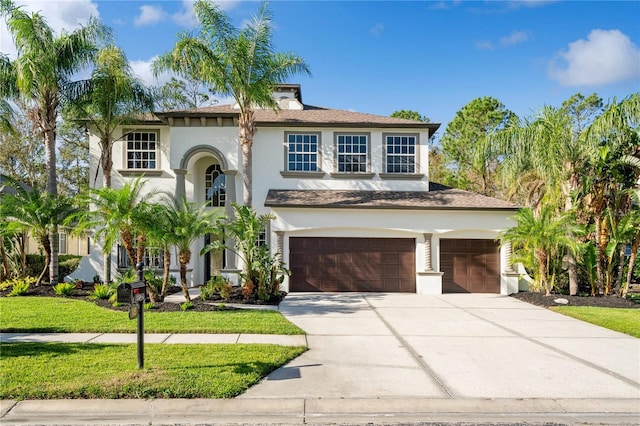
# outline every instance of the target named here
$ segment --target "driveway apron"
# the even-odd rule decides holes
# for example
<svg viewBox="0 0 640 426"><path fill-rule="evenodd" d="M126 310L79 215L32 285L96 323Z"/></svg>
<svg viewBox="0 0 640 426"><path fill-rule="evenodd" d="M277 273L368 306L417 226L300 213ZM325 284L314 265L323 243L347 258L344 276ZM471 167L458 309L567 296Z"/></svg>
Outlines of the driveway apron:
<svg viewBox="0 0 640 426"><path fill-rule="evenodd" d="M308 351L285 366L275 371L238 398L433 398L454 399L479 398L640 398L640 339L594 326L506 296L475 294L457 294L433 296L408 294L351 293L294 293L287 296L279 307L284 316L307 332Z"/></svg>

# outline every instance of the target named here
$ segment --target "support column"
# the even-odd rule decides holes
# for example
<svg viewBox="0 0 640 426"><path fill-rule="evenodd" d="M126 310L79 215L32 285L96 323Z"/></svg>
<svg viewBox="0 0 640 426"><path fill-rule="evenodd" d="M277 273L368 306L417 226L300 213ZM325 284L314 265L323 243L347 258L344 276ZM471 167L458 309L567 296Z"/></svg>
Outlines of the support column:
<svg viewBox="0 0 640 426"><path fill-rule="evenodd" d="M275 231L277 240L276 243L276 249L280 260L283 261L283 254L284 240L284 236L285 232L283 231Z"/></svg>
<svg viewBox="0 0 640 426"><path fill-rule="evenodd" d="M503 272L508 273L510 273L515 272L513 268L512 259L512 246L511 242L506 242L503 247L504 247L504 261Z"/></svg>
<svg viewBox="0 0 640 426"><path fill-rule="evenodd" d="M424 236L425 241L424 268L424 272L433 272L432 251L432 238L433 234L429 233L425 233Z"/></svg>
<svg viewBox="0 0 640 426"><path fill-rule="evenodd" d="M173 170L176 175L176 180L175 195L174 193L176 199L180 199L186 196L185 181L185 176L187 173L187 169L175 169Z"/></svg>
<svg viewBox="0 0 640 426"><path fill-rule="evenodd" d="M234 213L232 204L237 203L236 197L236 177L238 172L235 170L223 170L225 177L225 189L226 193L225 202L225 213L228 218L233 217ZM238 270L236 255L232 250L225 250L225 270ZM235 246L235 242L231 236L226 235L227 245Z"/></svg>

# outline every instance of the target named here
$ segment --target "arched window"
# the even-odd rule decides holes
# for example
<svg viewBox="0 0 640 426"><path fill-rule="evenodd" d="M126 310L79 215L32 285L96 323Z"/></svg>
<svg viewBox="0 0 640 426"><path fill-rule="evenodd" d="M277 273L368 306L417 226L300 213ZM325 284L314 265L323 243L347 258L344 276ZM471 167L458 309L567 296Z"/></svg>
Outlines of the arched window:
<svg viewBox="0 0 640 426"><path fill-rule="evenodd" d="M220 167L217 163L208 167L205 178L205 192L206 205L209 207L218 207L225 206L226 196L226 178Z"/></svg>

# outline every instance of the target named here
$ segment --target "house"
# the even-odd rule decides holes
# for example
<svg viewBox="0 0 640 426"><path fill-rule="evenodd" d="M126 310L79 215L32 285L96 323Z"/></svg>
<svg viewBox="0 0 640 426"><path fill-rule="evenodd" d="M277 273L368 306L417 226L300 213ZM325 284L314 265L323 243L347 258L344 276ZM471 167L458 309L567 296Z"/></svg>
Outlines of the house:
<svg viewBox="0 0 640 426"><path fill-rule="evenodd" d="M265 233L265 241L273 252L278 252L293 274L282 284L285 291L372 291L438 294L445 292L485 292L507 294L519 291L517 275L511 270L510 246L499 247L495 240L500 231L515 224L510 218L518 208L514 204L429 182L428 141L440 125L303 104L300 85L284 84L274 93L281 111L256 110L257 131L253 147L253 207L260 213L272 213L275 217ZM113 187L143 174L148 181L147 186L185 196L197 203L207 203L211 208L229 212L231 204L243 201L242 166L237 124L239 112L233 105L220 105L190 110L161 112L135 125L122 128L113 151L114 164ZM190 285L202 284L212 275L220 274L234 278L242 266L232 252L193 256L190 266ZM91 176L95 176L100 153L96 135L90 137ZM93 268L101 272L100 249L91 249ZM194 246L192 252L196 253L211 240L208 236Z"/></svg>

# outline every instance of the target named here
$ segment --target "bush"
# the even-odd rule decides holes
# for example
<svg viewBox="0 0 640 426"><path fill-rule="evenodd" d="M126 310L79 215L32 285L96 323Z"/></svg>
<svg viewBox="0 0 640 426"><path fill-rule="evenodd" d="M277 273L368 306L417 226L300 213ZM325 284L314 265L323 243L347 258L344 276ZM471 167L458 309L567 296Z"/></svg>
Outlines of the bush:
<svg viewBox="0 0 640 426"><path fill-rule="evenodd" d="M116 287L112 285L104 284L94 284L94 290L89 292L89 299L93 300L100 299L105 300L109 299L112 295L116 293Z"/></svg>
<svg viewBox="0 0 640 426"><path fill-rule="evenodd" d="M73 273L78 267L83 256L69 255L59 255L59 280L61 280L65 277ZM27 263L26 274L29 276L39 276L44 267L45 259L43 255L33 254L27 254ZM48 271L45 275L45 280L48 280Z"/></svg>
<svg viewBox="0 0 640 426"><path fill-rule="evenodd" d="M11 287L12 289L8 295L9 296L22 296L28 293L30 286L36 282L37 282L37 279L32 277L27 277L23 278L17 278L3 282L3 286L8 284L7 288Z"/></svg>
<svg viewBox="0 0 640 426"><path fill-rule="evenodd" d="M200 288L201 296L204 299L212 299L215 294L219 295L222 299L227 300L231 297L232 286L229 281L225 277L219 276L213 276L205 285Z"/></svg>
<svg viewBox="0 0 640 426"><path fill-rule="evenodd" d="M192 309L194 306L192 302L188 301L180 304L180 308L182 311L186 311Z"/></svg>
<svg viewBox="0 0 640 426"><path fill-rule="evenodd" d="M54 291L56 295L65 296L67 296L72 295L75 290L75 283L63 282L56 284L53 288Z"/></svg>

